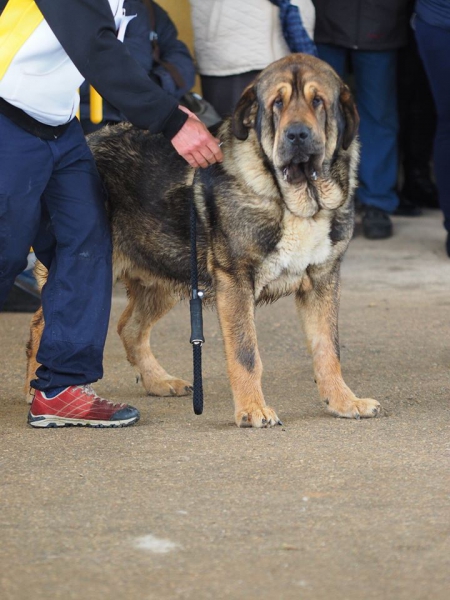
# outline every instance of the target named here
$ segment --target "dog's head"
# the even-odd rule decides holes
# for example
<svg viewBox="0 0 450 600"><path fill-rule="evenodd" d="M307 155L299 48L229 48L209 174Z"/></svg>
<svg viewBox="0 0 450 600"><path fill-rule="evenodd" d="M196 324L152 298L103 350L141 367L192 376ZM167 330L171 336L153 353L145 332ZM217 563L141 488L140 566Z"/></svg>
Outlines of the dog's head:
<svg viewBox="0 0 450 600"><path fill-rule="evenodd" d="M261 146L280 177L290 186L301 186L309 180L314 180L321 171L324 160L331 160L340 148L347 150L357 134L359 118L350 90L328 64L312 56L303 54L292 54L269 65L242 94L233 116L232 129L235 136L241 140L247 139L250 129L254 130Z"/></svg>

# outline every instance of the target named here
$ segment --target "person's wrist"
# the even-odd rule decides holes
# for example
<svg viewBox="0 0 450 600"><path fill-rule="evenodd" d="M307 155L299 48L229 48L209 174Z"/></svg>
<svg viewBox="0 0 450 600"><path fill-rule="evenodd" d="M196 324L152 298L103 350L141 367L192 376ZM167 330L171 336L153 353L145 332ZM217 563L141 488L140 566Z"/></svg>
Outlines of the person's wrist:
<svg viewBox="0 0 450 600"><path fill-rule="evenodd" d="M172 140L175 135L179 132L186 122L188 118L188 115L177 107L176 109L170 116L163 128L162 133L167 139Z"/></svg>

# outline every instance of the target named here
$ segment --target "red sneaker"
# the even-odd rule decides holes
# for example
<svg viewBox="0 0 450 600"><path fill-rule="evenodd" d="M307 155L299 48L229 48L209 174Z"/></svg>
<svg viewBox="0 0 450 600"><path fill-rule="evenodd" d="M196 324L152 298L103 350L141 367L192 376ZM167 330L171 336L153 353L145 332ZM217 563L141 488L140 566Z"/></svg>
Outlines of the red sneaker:
<svg viewBox="0 0 450 600"><path fill-rule="evenodd" d="M34 427L50 427L77 426L106 427L118 427L131 425L139 420L140 415L137 409L129 405L119 403L115 404L98 396L89 384L80 386L69 386L53 398L47 398L44 392L36 390L28 416L28 423Z"/></svg>

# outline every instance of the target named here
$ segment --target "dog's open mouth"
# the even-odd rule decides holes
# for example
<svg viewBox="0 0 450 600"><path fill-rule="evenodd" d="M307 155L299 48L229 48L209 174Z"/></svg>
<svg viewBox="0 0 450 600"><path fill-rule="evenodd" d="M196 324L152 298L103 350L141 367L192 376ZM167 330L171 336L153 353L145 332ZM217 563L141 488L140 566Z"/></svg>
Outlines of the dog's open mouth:
<svg viewBox="0 0 450 600"><path fill-rule="evenodd" d="M305 161L297 161L295 159L286 165L281 169L284 180L293 185L298 185L307 181L315 181L318 175L316 166L315 165L315 157L313 156Z"/></svg>

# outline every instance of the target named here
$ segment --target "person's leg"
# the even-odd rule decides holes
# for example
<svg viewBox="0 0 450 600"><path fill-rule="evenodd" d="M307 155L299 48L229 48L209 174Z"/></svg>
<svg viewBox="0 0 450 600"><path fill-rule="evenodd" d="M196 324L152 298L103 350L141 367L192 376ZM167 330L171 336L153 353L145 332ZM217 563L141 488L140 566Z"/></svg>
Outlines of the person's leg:
<svg viewBox="0 0 450 600"><path fill-rule="evenodd" d="M110 228L106 213L102 183L78 121L74 121L59 139L47 143L53 157L53 173L41 198L45 209L38 235L34 243L36 254L48 269L48 278L42 290L42 305L44 317L44 328L36 360L41 364L31 385L36 389L28 416L28 423L35 428L58 427L77 425L99 427L118 427L133 424L139 419L139 412L129 405L115 404L98 396L89 384L103 376L103 350L109 322L112 286L112 267Z"/></svg>
<svg viewBox="0 0 450 600"><path fill-rule="evenodd" d="M102 360L110 313L112 278L110 228L105 209L103 188L92 156L86 144L79 123L74 121L67 131L57 140L48 142L54 161L53 173L41 199L49 216L44 220L34 244L36 255L49 270L48 279L42 291L42 298L45 326L37 357L42 366L37 370L37 379L30 384L36 389L45 390L57 387L88 384L100 379L103 374Z"/></svg>
<svg viewBox="0 0 450 600"><path fill-rule="evenodd" d="M46 186L52 172L52 157L46 142L24 131L13 123L6 117L0 114L0 310L8 296L15 279L27 265L27 257L39 227L41 216L41 195Z"/></svg>
<svg viewBox="0 0 450 600"><path fill-rule="evenodd" d="M360 116L359 136L361 143L361 157L359 171L359 187L356 195L363 208L363 232L366 237L373 239L382 239L392 235L392 223L389 216L398 206L399 200L396 190L398 167L398 123L396 81L396 51L362 51L356 50L351 52L355 80L357 105Z"/></svg>
<svg viewBox="0 0 450 600"><path fill-rule="evenodd" d="M398 123L396 81L396 51L388 51L371 52L366 51L353 51L352 56L356 87L356 100L361 120L359 131L361 145L360 186L358 190L358 197L363 204L373 206L389 213L394 211L398 203L396 188L398 165Z"/></svg>
<svg viewBox="0 0 450 600"><path fill-rule="evenodd" d="M421 55L430 83L437 112L437 126L434 144L434 167L439 196L439 202L444 215L444 225L449 235L447 241L447 252L450 257L450 79L447 75L450 71L450 31L429 25L417 18L416 23L416 37Z"/></svg>
<svg viewBox="0 0 450 600"><path fill-rule="evenodd" d="M259 71L252 71L236 75L218 77L220 76L201 76L202 94L205 99L210 102L222 118L225 118L233 113L235 107L243 91L254 79L258 75Z"/></svg>

